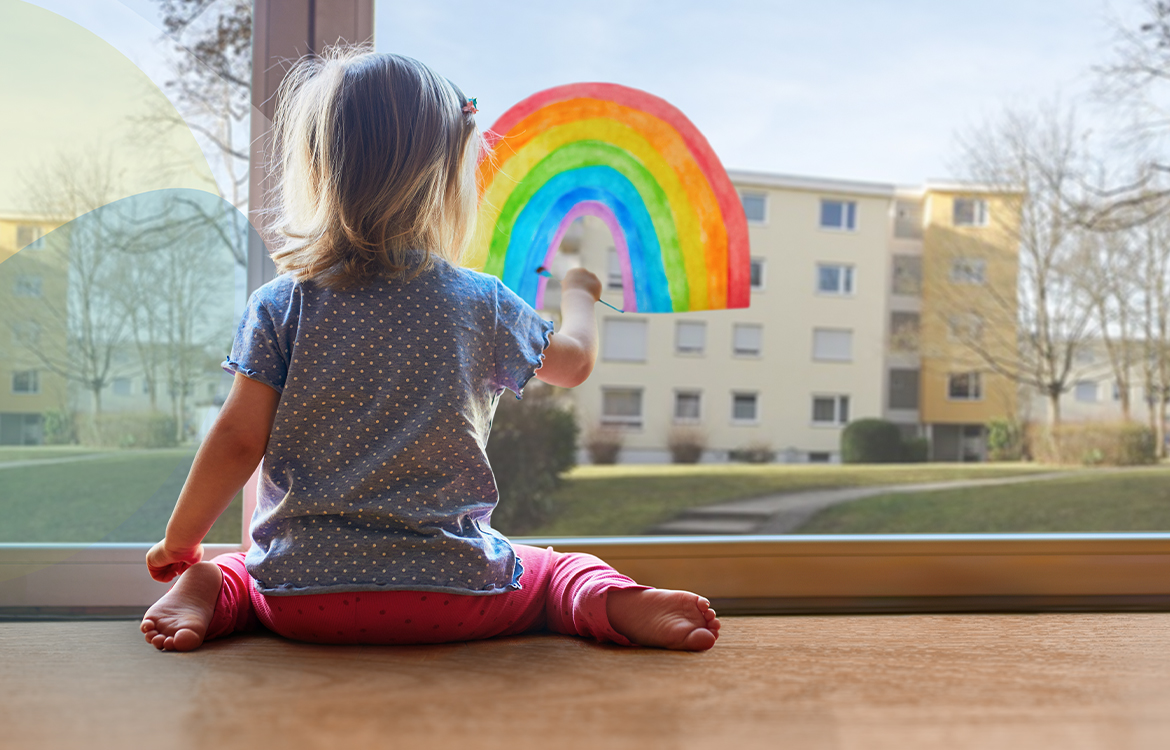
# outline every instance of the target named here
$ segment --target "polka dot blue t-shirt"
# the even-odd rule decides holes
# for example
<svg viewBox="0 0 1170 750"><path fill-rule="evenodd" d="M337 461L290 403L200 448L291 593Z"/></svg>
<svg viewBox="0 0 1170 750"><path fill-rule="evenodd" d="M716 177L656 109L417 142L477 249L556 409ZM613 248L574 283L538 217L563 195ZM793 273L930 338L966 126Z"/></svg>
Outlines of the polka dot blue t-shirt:
<svg viewBox="0 0 1170 750"><path fill-rule="evenodd" d="M262 594L289 594L381 590L416 590L489 595L517 588L521 568L509 541L489 526L498 495L485 450L497 398L507 389L519 394L540 364L553 327L496 278L436 261L433 269L411 280L376 280L357 290L334 291L284 275L259 288L251 297L225 368L275 388L281 395L263 464L246 565Z"/></svg>

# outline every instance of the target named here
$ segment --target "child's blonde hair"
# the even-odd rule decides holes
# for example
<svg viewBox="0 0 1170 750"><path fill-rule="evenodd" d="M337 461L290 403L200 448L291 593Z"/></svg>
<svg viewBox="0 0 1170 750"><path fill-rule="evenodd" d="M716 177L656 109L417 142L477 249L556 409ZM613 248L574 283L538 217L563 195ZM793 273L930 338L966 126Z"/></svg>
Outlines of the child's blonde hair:
<svg viewBox="0 0 1170 750"><path fill-rule="evenodd" d="M280 87L274 125L278 185L274 227L281 240L272 255L279 273L291 273L301 280L315 279L332 288L342 288L379 276L403 276L428 269L436 255L457 264L474 230L477 207L476 164L482 138L461 91L422 63L402 56L373 52L365 48L340 47L296 63ZM421 264L409 261L411 251L423 251Z"/></svg>

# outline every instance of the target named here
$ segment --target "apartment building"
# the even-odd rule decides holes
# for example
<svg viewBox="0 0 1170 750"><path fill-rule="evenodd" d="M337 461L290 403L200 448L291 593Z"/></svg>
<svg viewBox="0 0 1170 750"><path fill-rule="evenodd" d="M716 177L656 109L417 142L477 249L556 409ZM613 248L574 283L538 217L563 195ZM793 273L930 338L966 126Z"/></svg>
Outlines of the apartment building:
<svg viewBox="0 0 1170 750"><path fill-rule="evenodd" d="M736 450L770 451L781 462L829 462L839 460L840 431L850 420L880 416L902 425L906 435L930 437L934 460L979 460L985 456L985 422L1015 412L1015 387L984 368L950 333L957 320L978 321L999 339L1005 335L1006 316L983 309L990 289L1015 291L1016 251L1009 241L1015 209L1007 197L971 186L943 185L904 190L887 184L732 171L748 218L752 252L752 295L749 309L662 315L622 313L598 306L602 353L590 381L571 392L584 431L619 429L623 437L623 462L667 462L671 432L686 430L702 434L707 444L704 460L725 460ZM562 250L606 281L605 301L621 307L621 276L609 234L601 222L586 218L576 241Z"/></svg>
<svg viewBox="0 0 1170 750"><path fill-rule="evenodd" d="M43 414L66 408L67 386L65 378L48 369L36 352L64 355L67 344L65 326L46 318L57 312L63 315L66 308L66 255L49 246L47 236L59 223L41 216L4 214L0 218L0 445L34 445L43 442Z"/></svg>

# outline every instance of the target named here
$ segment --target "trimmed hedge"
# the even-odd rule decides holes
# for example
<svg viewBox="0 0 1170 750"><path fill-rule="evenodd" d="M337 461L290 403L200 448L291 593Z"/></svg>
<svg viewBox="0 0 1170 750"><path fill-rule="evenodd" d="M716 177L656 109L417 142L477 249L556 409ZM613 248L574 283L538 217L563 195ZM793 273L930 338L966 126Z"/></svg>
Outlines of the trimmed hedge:
<svg viewBox="0 0 1170 750"><path fill-rule="evenodd" d="M154 412L115 412L90 416L92 428L88 430L83 427L80 431L86 444L104 447L129 448L162 448L177 447L177 442L175 421L170 415ZM87 417L80 417L83 422Z"/></svg>
<svg viewBox="0 0 1170 750"><path fill-rule="evenodd" d="M843 463L894 463L906 460L906 454L900 429L893 423L879 419L861 419L848 424L842 432L841 439L841 459Z"/></svg>

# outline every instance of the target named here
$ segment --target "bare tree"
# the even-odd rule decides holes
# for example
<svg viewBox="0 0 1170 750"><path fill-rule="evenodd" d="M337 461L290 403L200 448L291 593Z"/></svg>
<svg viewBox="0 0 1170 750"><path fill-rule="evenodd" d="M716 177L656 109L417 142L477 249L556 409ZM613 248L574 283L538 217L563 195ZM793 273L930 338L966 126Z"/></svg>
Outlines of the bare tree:
<svg viewBox="0 0 1170 750"><path fill-rule="evenodd" d="M953 277L935 285L945 292L937 307L950 329L951 337L959 341L977 364L1044 395L1048 405L1048 424L1060 423L1060 396L1071 388L1075 378L1075 354L1094 332L1093 308L1082 286L1079 259L1083 256L1087 230L1078 221L1090 159L1072 110L1049 104L1032 111L1007 110L996 120L974 129L960 139L958 166L964 178L987 189L1012 218L996 221L984 231L994 234L994 241L985 243L983 253L999 248L1018 249L1018 283L988 283L977 286L954 283L954 269L971 251L964 237L956 235L940 250L944 260L938 267Z"/></svg>

